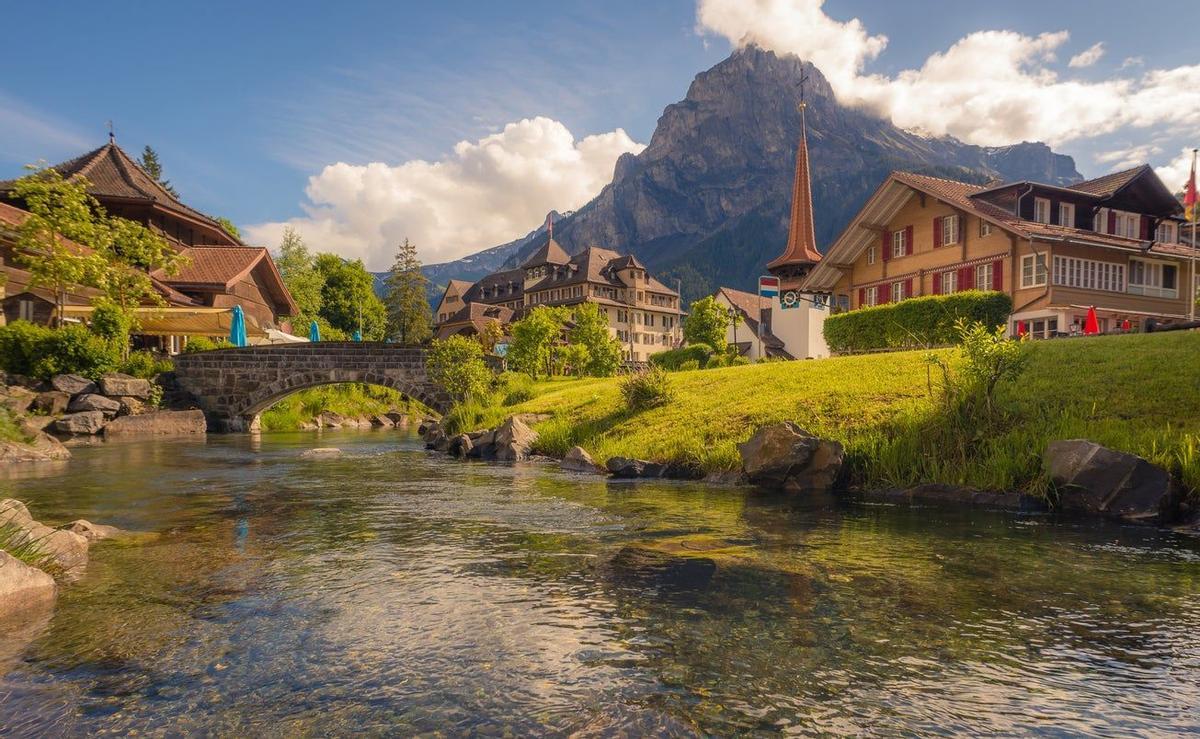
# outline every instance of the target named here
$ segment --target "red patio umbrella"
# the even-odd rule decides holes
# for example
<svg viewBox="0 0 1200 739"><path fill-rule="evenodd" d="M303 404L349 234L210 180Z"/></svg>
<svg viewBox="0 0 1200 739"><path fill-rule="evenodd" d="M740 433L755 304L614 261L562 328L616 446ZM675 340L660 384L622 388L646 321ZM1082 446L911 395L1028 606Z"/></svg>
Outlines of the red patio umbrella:
<svg viewBox="0 0 1200 739"><path fill-rule="evenodd" d="M1125 319L1122 323L1121 327L1123 331L1127 332L1131 330L1132 325L1129 319Z"/></svg>
<svg viewBox="0 0 1200 739"><path fill-rule="evenodd" d="M1017 325L1017 338L1024 338L1026 335L1026 325L1024 321L1019 321Z"/></svg>
<svg viewBox="0 0 1200 739"><path fill-rule="evenodd" d="M1095 307L1091 306L1088 311L1084 327L1084 335L1094 335L1100 332L1098 320Z"/></svg>

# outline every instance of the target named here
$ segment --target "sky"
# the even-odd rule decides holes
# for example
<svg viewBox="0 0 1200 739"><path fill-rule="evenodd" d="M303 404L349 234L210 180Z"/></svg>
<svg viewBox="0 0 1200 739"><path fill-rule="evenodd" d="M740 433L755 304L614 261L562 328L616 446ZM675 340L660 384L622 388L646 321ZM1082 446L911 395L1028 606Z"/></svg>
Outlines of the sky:
<svg viewBox="0 0 1200 739"><path fill-rule="evenodd" d="M168 178L190 206L237 222L252 243L274 247L286 225L294 226L313 248L364 259L370 269L387 269L399 240L411 238L425 263L447 261L526 234L550 211L579 208L609 182L618 156L645 148L663 107L682 98L692 78L748 42L811 60L822 70L842 102L871 109L905 128L991 146L1040 139L1073 157L1088 177L1149 161L1172 187L1182 186L1190 161L1187 151L1200 144L1200 54L1183 29L1196 14L1184 0L1134 3L1097 0L1011 0L1005 3L854 0L533 0L526 2L225 2L22 3L5 9L6 25L28 31L5 35L0 62L0 177L18 176L24 163L62 161L103 144L112 120L118 143L132 154L148 143L157 150Z"/></svg>

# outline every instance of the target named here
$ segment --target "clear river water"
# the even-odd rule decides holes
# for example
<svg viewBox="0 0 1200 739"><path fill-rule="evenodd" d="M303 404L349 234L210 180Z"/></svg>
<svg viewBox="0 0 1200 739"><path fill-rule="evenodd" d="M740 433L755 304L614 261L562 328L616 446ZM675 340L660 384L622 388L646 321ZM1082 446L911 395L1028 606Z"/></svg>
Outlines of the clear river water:
<svg viewBox="0 0 1200 739"><path fill-rule="evenodd" d="M226 436L78 449L69 464L5 473L0 496L26 499L36 517L57 524L81 517L145 534L128 542L98 544L83 580L62 590L56 610L35 628L4 634L0 648L0 735L161 734L288 736L309 734L580 735L969 734L1154 735L1200 732L1200 541L1151 530L989 512L809 501L691 484L621 483L564 474L544 465L459 464L424 452L415 438L392 432ZM298 455L312 446L340 446L344 457L311 461Z"/></svg>

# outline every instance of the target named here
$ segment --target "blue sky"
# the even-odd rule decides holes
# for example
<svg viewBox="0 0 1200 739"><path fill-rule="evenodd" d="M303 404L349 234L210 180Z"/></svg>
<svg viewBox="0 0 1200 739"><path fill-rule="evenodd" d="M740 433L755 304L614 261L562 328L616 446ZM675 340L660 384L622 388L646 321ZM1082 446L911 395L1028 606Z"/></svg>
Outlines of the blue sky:
<svg viewBox="0 0 1200 739"><path fill-rule="evenodd" d="M148 142L158 150L171 180L189 204L244 225L297 222L307 237L379 263L377 241L412 231L421 235L427 259L447 258L524 233L535 225L520 206L496 197L497 208L520 215L485 214L492 225L465 231L446 222L490 203L489 186L520 190L519 179L473 179L470 155L455 154L455 143L499 135L494 146L507 147L517 135L501 136L506 125L542 115L545 125L523 137L525 145L567 132L576 140L623 129L628 138L594 142L597 152L559 142L548 162L566 153L583 157L563 174L598 190L618 153L646 143L664 106L681 98L693 76L726 56L743 32L811 58L814 45L845 41L844 23L858 17L869 36L886 35L887 46L868 56L853 89L878 104L892 95L865 81L868 74L890 80L979 31L1006 30L1031 39L1048 32L1069 31L1070 39L1049 41L1057 60L1036 62L1062 76L1092 84L1197 64L1195 45L1164 32L1196 15L1184 2L1048 2L968 3L931 0L895 4L863 0L747 0L733 10L721 0L449 2L328 2L22 3L5 9L7 25L23 32L6 34L0 56L0 175L13 176L27 161L67 159L105 141L107 120L114 120L118 142L132 153ZM1189 120L1120 125L1100 136L1061 131L1046 121L1013 131L1052 130L1085 174L1099 174L1124 162L1114 153L1146 145L1143 157L1164 168L1178 160ZM822 39L782 34L733 15L755 2L789 16L794 6L827 16L836 25ZM427 167L376 171L395 192L371 205L373 214L396 208L353 233L347 223L363 219L347 201L373 198L363 164L377 161L394 169L414 160L430 163L461 158L457 169L426 178ZM449 190L459 185L480 190L475 201L448 206L423 191L412 208L411 189ZM337 161L352 165L321 184L328 195L305 194L309 179ZM581 204L551 202L561 185L550 181L529 214ZM1098 61L1072 68L1066 61L1099 41L1105 46ZM895 103L895 120L912 128L928 125L919 112ZM714 5L706 33L698 33L698 3ZM1008 131L953 129L961 138L1005 136ZM261 228L255 234L267 239L277 232ZM581 189L566 199L587 199Z"/></svg>

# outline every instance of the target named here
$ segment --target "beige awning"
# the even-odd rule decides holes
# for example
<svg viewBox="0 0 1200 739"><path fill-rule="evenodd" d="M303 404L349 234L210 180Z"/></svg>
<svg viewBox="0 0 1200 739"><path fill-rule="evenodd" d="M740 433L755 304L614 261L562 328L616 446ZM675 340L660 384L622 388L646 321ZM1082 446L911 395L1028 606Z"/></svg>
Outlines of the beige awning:
<svg viewBox="0 0 1200 739"><path fill-rule="evenodd" d="M136 334L154 336L189 336L228 337L232 318L232 310L226 308L140 307L134 310L137 321ZM95 306L70 305L65 307L65 317L88 319ZM268 333L260 327L252 316L245 315L247 337L266 337Z"/></svg>

